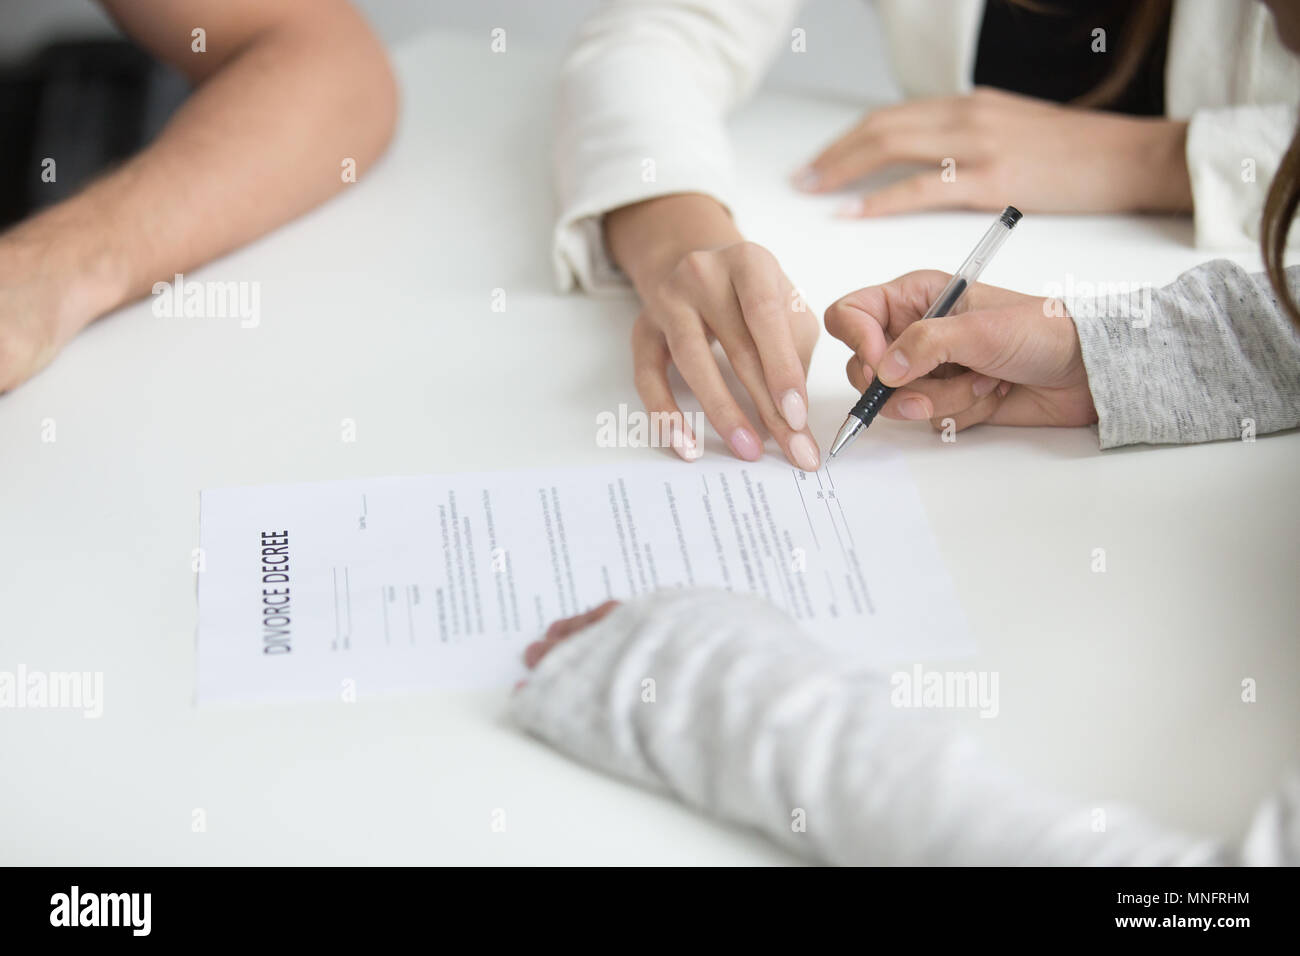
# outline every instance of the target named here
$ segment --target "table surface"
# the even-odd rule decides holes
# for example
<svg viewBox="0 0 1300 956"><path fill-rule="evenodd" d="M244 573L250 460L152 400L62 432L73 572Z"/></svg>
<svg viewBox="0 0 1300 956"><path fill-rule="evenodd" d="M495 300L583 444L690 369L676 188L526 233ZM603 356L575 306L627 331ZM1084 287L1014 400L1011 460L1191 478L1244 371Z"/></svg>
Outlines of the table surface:
<svg viewBox="0 0 1300 956"><path fill-rule="evenodd" d="M576 765L517 732L505 717L506 692L428 694L357 702L195 707L195 574L199 489L235 485L632 459L651 452L596 448L595 414L635 400L627 344L633 299L556 294L548 251L554 211L548 158L555 57L518 49L495 56L482 39L446 34L411 38L394 51L404 88L404 118L389 156L341 198L189 278L261 282L262 323L248 330L235 319L157 318L145 301L94 324L44 374L0 401L0 669L103 671L105 714L97 721L60 709L0 712L0 862L56 864L232 863L782 863L792 859L755 837ZM929 428L882 421L870 435L906 455L980 651L960 666L1000 672L1000 718L963 720L997 758L1046 785L1104 807L1125 801L1177 825L1232 838L1295 756L1300 658L1297 650L1300 433L1188 447L1098 451L1095 430L973 429L946 445ZM833 221L835 201L790 192L785 174L860 112L863 105L765 93L732 122L743 177L737 213L751 238L770 246L818 312L844 292L921 267L954 268L986 225L986 214L937 214L868 222ZM1042 295L1049 281L1164 281L1202 260L1185 219L1029 216L986 277L990 282ZM842 374L847 349L824 337L809 376L813 428L826 444L854 395ZM1257 680L1258 702L1240 701L1244 678ZM342 419L356 421L356 442L340 441ZM1091 572L1096 547L1106 549L1107 572ZM496 289L506 290L506 312L491 310Z"/></svg>

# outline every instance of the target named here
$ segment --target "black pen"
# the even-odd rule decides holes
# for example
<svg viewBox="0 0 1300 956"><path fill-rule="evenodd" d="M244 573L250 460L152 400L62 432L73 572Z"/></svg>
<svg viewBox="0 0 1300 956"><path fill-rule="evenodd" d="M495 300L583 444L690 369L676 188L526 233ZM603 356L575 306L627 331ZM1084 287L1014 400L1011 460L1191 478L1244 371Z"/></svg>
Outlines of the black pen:
<svg viewBox="0 0 1300 956"><path fill-rule="evenodd" d="M923 318L927 319L946 315L953 311L971 284L976 281L986 265L1023 215L1014 206L1007 206L1003 211L934 302ZM854 440L858 434L869 426L895 389L884 385L876 377L852 409L837 434L830 451L830 459Z"/></svg>

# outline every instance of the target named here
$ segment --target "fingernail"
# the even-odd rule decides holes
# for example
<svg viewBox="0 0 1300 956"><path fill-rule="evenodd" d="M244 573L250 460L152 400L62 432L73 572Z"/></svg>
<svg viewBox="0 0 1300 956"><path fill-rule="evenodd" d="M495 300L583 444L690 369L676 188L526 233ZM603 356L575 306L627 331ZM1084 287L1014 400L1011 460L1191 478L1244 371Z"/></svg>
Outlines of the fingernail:
<svg viewBox="0 0 1300 956"><path fill-rule="evenodd" d="M1000 380L987 376L979 376L972 385L973 396L980 397L986 396L998 386Z"/></svg>
<svg viewBox="0 0 1300 956"><path fill-rule="evenodd" d="M671 440L672 449L685 461L694 461L700 457L701 452L694 438L689 432L679 428L674 428Z"/></svg>
<svg viewBox="0 0 1300 956"><path fill-rule="evenodd" d="M907 398L900 403L898 411L903 418L910 420L916 420L927 419L930 417L928 413L924 402L918 398Z"/></svg>
<svg viewBox="0 0 1300 956"><path fill-rule="evenodd" d="M820 182L820 175L810 166L805 166L794 173L790 179L795 188L805 191L811 191L815 190Z"/></svg>
<svg viewBox="0 0 1300 956"><path fill-rule="evenodd" d="M741 458L747 460L757 460L762 455L762 447L756 436L749 430L742 427L733 431L729 439L729 444L733 451Z"/></svg>
<svg viewBox="0 0 1300 956"><path fill-rule="evenodd" d="M998 394L1003 397L1007 395L1011 387L1011 383L1004 381L998 386Z"/></svg>
<svg viewBox="0 0 1300 956"><path fill-rule="evenodd" d="M546 643L542 641L530 643L525 649L524 656L526 666L530 668L534 667L538 661L544 654L547 649Z"/></svg>
<svg viewBox="0 0 1300 956"><path fill-rule="evenodd" d="M790 454L802 470L815 472L819 468L819 456L815 444L807 434L800 433L793 436L789 443Z"/></svg>
<svg viewBox="0 0 1300 956"><path fill-rule="evenodd" d="M803 398L797 390L792 389L787 391L781 400L781 408L782 414L789 426L796 431L801 431L807 423L807 408Z"/></svg>
<svg viewBox="0 0 1300 956"><path fill-rule="evenodd" d="M895 349L888 352L882 361L879 371L880 378L886 381L900 379L905 376L910 366L908 359L900 350Z"/></svg>
<svg viewBox="0 0 1300 956"><path fill-rule="evenodd" d="M864 208L864 202L860 199L854 199L845 202L836 208L834 215L838 218L858 218L862 216Z"/></svg>

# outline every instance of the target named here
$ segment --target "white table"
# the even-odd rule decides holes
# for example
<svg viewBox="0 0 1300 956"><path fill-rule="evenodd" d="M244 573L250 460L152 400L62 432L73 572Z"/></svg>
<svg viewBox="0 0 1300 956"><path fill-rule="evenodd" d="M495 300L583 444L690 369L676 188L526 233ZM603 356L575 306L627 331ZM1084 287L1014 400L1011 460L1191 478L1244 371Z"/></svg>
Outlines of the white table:
<svg viewBox="0 0 1300 956"><path fill-rule="evenodd" d="M142 302L94 325L43 375L0 401L0 669L102 670L106 712L97 722L63 710L0 711L0 863L787 862L764 842L573 764L520 734L504 719L505 692L235 708L194 707L196 591L190 564L198 533L198 491L204 487L608 460L650 452L596 448L595 413L635 401L626 345L634 302L556 295L551 282L548 126L555 60L517 48L493 56L482 37L432 36L408 42L396 54L406 93L401 131L387 159L344 197L190 278L260 281L263 318L256 330L229 319L160 319ZM1300 718L1297 577L1299 434L1184 448L1141 448L1099 453L1094 431L975 429L944 445L927 427L881 422L871 436L906 453L981 653L960 666L1000 671L1001 717L969 724L1003 760L1063 792L1130 801L1177 824L1234 836L1293 755ZM842 293L919 267L955 268L989 217L951 214L845 224L828 218L834 202L793 195L783 176L861 108L764 94L734 122L747 200L738 211L751 237L770 246L819 311ZM1184 220L1029 216L988 274L988 281L1037 293L1053 278L1164 281L1200 260ZM825 443L854 395L842 376L846 349L824 338L811 371L812 424ZM1240 681L1258 680L1258 703L1240 703ZM1108 572L1089 570L1095 547L1106 548ZM341 419L356 420L356 443L340 441ZM507 312L490 311L493 289L506 289ZM491 829L495 809L506 810L506 832ZM206 832L192 831L194 809L206 812ZM42 442L44 420L55 421L57 441Z"/></svg>

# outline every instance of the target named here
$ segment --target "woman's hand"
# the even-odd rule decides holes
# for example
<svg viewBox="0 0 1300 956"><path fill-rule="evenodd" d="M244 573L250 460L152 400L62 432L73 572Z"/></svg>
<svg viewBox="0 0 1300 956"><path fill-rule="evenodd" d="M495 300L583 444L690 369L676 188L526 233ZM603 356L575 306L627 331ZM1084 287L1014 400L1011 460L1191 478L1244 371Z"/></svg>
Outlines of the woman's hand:
<svg viewBox="0 0 1300 956"><path fill-rule="evenodd" d="M581 630L600 621L618 606L620 601L610 600L582 614L558 620L551 624L542 640L534 642L525 649L525 664L530 669L534 669L547 653L562 641Z"/></svg>
<svg viewBox="0 0 1300 956"><path fill-rule="evenodd" d="M1029 296L977 283L970 288L955 314L919 321L951 277L939 271L913 272L884 285L861 289L840 299L825 312L826 330L855 351L847 366L849 381L861 392L877 374L883 383L898 389L880 411L883 417L931 421L936 428L944 428L944 419L952 419L957 430L979 423L1036 426L1081 426L1097 421L1075 325L1061 300Z"/></svg>
<svg viewBox="0 0 1300 956"><path fill-rule="evenodd" d="M685 433L676 451L689 461L698 456L698 449L672 394L667 371L671 361L696 396L711 424L739 458L753 461L762 456L762 441L727 386L711 346L718 341L768 430L794 465L809 472L819 467L819 450L807 426L806 370L818 332L816 320L768 249L743 240L723 207L706 195L674 195L617 210L606 217L606 233L613 256L633 280L644 306L632 336L636 388L648 412L682 422Z"/></svg>
<svg viewBox="0 0 1300 956"><path fill-rule="evenodd" d="M1062 105L982 87L969 95L911 101L873 111L793 177L796 187L817 193L835 190L882 169L901 164L921 164L932 168L844 204L840 215L866 217L942 208L998 210L1010 202L1026 211L1053 212L1190 211L1193 199L1185 155L1187 123L1160 118L1142 118Z"/></svg>

